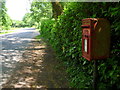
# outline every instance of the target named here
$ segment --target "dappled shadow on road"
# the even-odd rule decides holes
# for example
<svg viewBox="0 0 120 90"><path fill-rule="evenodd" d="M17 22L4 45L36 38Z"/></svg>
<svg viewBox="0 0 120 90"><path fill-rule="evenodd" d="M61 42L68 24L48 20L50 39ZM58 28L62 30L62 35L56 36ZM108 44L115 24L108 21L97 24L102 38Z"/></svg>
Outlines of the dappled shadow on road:
<svg viewBox="0 0 120 90"><path fill-rule="evenodd" d="M29 31L27 32L25 31L23 32L12 34L1 36L0 37L0 38L2 42L2 50L24 50L27 46L28 48L28 43L32 41L34 41L34 39L29 38L32 37L36 36L36 33L33 33L33 31Z"/></svg>
<svg viewBox="0 0 120 90"><path fill-rule="evenodd" d="M16 65L16 69L15 67L14 72L11 76L7 81L7 83L3 85L3 88L67 88L68 86L67 76L65 72L64 67L60 67L61 63L60 61L56 59L54 51L52 50L50 46L46 45L42 40L38 42L38 41L31 42L31 47L30 47L23 53L22 57Z"/></svg>
<svg viewBox="0 0 120 90"><path fill-rule="evenodd" d="M33 37L39 34L36 31L36 33L31 30L30 31L26 31L13 34L14 33L8 34L7 34L0 36L0 50L1 48L0 53L0 78L1 76L0 81L0 85L6 82L7 78L9 78L11 73L13 73L13 69L16 68L16 64L18 63L22 56L22 53L24 53L24 50L28 47L28 43L31 41L34 41L34 39L30 39ZM40 47L39 49L41 49ZM25 33L26 32L28 33Z"/></svg>
<svg viewBox="0 0 120 90"><path fill-rule="evenodd" d="M13 50L3 50L0 52L0 56L1 60L0 62L1 62L0 68L1 66L2 73L0 73L1 78L2 76L2 81L1 79L0 84L2 84L6 82L7 78L9 78L11 73L13 73L12 69L13 70L15 67L16 69L16 65L21 57L22 55L20 54L24 52L23 51Z"/></svg>

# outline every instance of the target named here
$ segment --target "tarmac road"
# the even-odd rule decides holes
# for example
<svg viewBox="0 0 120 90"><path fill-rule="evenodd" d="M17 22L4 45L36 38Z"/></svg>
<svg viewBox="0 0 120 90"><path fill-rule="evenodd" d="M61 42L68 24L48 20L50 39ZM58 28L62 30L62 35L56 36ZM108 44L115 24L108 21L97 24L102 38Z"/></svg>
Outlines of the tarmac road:
<svg viewBox="0 0 120 90"><path fill-rule="evenodd" d="M38 35L39 35L39 32L34 29L36 28L28 28L26 29L22 29L18 31L13 33L0 35L0 86L5 83L8 77L10 77L10 75L12 72L12 70L17 66L15 66L16 64L22 56L22 53L23 55L25 49L30 46L29 43L33 40L34 40L33 38Z"/></svg>

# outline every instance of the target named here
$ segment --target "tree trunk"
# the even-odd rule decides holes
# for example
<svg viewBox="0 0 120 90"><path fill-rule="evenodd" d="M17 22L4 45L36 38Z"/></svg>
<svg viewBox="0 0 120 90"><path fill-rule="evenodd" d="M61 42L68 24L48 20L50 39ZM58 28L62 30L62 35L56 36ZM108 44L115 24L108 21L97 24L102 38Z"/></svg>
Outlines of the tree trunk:
<svg viewBox="0 0 120 90"><path fill-rule="evenodd" d="M63 9L61 4L57 1L55 2L51 2L52 6L53 17L57 20L58 16L62 14Z"/></svg>

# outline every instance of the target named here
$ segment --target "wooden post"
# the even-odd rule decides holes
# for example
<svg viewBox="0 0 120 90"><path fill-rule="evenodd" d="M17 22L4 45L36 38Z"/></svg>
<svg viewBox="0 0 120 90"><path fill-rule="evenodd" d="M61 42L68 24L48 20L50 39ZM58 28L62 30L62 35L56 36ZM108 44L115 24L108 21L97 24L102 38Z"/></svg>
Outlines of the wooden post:
<svg viewBox="0 0 120 90"><path fill-rule="evenodd" d="M93 89L96 90L97 90L98 78L98 65L97 60L94 60L94 64L93 73Z"/></svg>

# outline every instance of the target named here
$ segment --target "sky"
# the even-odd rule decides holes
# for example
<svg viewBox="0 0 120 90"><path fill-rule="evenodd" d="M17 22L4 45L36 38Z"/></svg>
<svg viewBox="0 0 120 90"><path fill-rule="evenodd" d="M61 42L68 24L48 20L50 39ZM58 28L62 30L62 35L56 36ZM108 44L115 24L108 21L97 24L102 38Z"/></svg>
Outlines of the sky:
<svg viewBox="0 0 120 90"><path fill-rule="evenodd" d="M8 15L10 16L12 20L22 20L22 19L26 12L27 13L28 13L30 8L30 2L28 2L33 0L6 0L6 6L8 10L7 11Z"/></svg>

